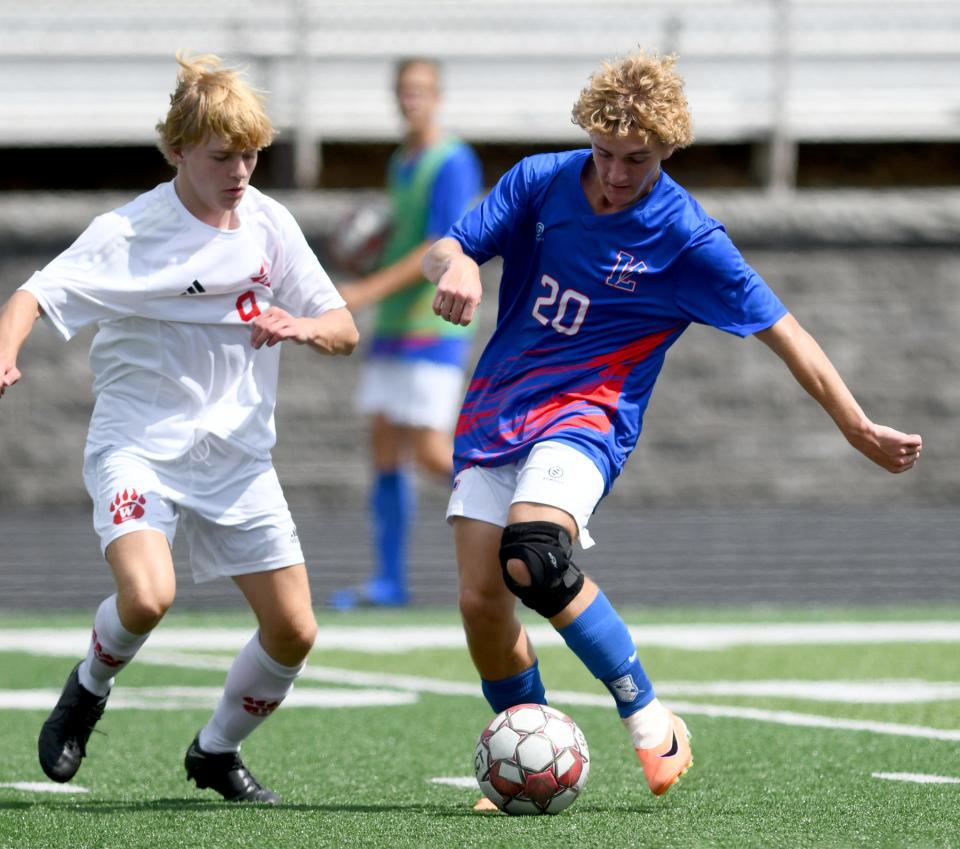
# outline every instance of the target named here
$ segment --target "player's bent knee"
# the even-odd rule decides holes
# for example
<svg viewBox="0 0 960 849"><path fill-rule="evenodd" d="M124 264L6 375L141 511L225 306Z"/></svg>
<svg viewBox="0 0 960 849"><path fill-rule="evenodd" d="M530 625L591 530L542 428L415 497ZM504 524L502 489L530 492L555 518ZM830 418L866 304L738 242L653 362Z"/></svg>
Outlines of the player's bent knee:
<svg viewBox="0 0 960 849"><path fill-rule="evenodd" d="M132 598L118 598L118 611L120 615L121 623L126 629L136 634L144 634L156 627L172 605L173 595L139 595Z"/></svg>
<svg viewBox="0 0 960 849"><path fill-rule="evenodd" d="M512 620L515 603L514 597L508 593L503 591L501 583L501 592L494 595L473 587L461 587L458 596L459 611L465 624L472 628L488 625L497 628Z"/></svg>
<svg viewBox="0 0 960 849"><path fill-rule="evenodd" d="M461 589L458 595L458 606L461 616L464 621L469 623L483 616L484 611L487 604L483 596L479 593L472 589L466 590Z"/></svg>
<svg viewBox="0 0 960 849"><path fill-rule="evenodd" d="M261 625L260 634L260 643L264 650L277 662L287 666L295 666L301 663L306 659L314 645L316 637L316 630L299 630L294 628L270 629Z"/></svg>
<svg viewBox="0 0 960 849"><path fill-rule="evenodd" d="M297 621L282 623L280 627L269 629L261 625L261 634L266 630L266 635L270 643L281 649L286 656L303 658L307 656L315 643L317 632L316 620L309 618L301 622Z"/></svg>
<svg viewBox="0 0 960 849"><path fill-rule="evenodd" d="M537 521L511 524L504 528L499 554L504 583L524 604L549 619L563 610L578 594L584 583L584 576L572 560L572 541L568 532L557 523ZM519 571L513 561L521 561L529 575L529 584L522 583L514 577Z"/></svg>
<svg viewBox="0 0 960 849"><path fill-rule="evenodd" d="M318 627L315 619L311 619L301 628L300 635L300 642L305 648L305 653L309 653L316 641L318 632Z"/></svg>
<svg viewBox="0 0 960 849"><path fill-rule="evenodd" d="M506 564L506 570L509 575L518 585L526 587L531 585L532 581L530 572L523 561L516 558L512 558Z"/></svg>
<svg viewBox="0 0 960 849"><path fill-rule="evenodd" d="M305 654L312 648L316 640L317 630L316 620L309 619L296 624L291 630L289 641L291 646L303 650Z"/></svg>

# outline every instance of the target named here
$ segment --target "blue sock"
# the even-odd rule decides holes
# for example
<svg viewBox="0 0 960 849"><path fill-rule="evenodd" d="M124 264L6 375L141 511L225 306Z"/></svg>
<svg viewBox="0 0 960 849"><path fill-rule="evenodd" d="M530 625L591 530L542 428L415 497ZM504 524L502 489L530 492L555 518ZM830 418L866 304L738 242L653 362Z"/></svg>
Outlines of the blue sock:
<svg viewBox="0 0 960 849"><path fill-rule="evenodd" d="M558 631L569 647L580 659L594 676L605 684L615 699L618 712L622 718L632 715L655 699L654 689L637 657L636 648L625 624L603 593L599 592L594 601L571 623Z"/></svg>
<svg viewBox="0 0 960 849"><path fill-rule="evenodd" d="M546 704L545 691L539 672L538 664L536 660L531 667L518 674L508 678L495 681L481 680L482 691L491 708L497 713L518 704Z"/></svg>
<svg viewBox="0 0 960 849"><path fill-rule="evenodd" d="M404 470L377 473L370 501L370 505L373 516L375 553L377 561L376 580L393 585L405 591L407 584L407 548L409 532L416 509L416 494L411 475Z"/></svg>

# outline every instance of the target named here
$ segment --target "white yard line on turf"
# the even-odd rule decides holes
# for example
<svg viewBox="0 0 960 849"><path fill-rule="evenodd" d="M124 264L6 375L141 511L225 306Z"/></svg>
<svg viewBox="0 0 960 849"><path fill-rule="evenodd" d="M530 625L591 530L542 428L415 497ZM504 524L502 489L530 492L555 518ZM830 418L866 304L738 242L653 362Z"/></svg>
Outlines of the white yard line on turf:
<svg viewBox="0 0 960 849"><path fill-rule="evenodd" d="M726 681L692 682L662 680L657 682L657 691L666 696L733 696L787 698L840 703L885 704L927 703L937 701L960 700L960 683L913 680L826 681L765 679L753 681ZM156 639L156 634L138 656L138 661L163 665L228 669L233 659L226 657L162 651L167 646L213 649L226 648L221 641L213 640L214 646L198 644L192 638L185 640L186 646L178 645L173 641ZM405 682L411 680L419 682L411 688L448 694L458 687L457 694L476 695L478 686L470 684L456 685L438 680L433 690L426 679L414 679L382 673L361 673L361 676L374 675L385 686L410 689ZM343 677L347 672L338 668L331 674L317 672L317 667L308 666L305 677L332 683L349 683ZM244 639L231 648L239 649L250 636L244 631ZM76 645L69 656L80 654L83 645ZM372 679L365 677L359 686L371 686ZM46 652L50 647L44 646L38 651Z"/></svg>
<svg viewBox="0 0 960 849"><path fill-rule="evenodd" d="M123 709L142 710L168 710L211 709L215 707L222 693L222 687L136 687L116 686L111 694L109 704L111 710ZM398 690L329 688L308 687L294 689L284 701L284 708L348 708L394 706L412 704L418 700L418 693ZM56 704L61 691L53 689L19 690L0 690L0 709L13 710L49 710Z"/></svg>
<svg viewBox="0 0 960 849"><path fill-rule="evenodd" d="M908 704L960 700L960 682L934 682L912 679L897 680L889 679L854 681L830 680L796 680L764 679L758 680L690 682L678 681L656 681L656 689L659 694L672 697L733 696L781 698L856 704Z"/></svg>
<svg viewBox="0 0 960 849"><path fill-rule="evenodd" d="M657 681L657 693L672 696L698 696L707 695L785 698L860 704L888 704L921 703L948 700L960 700L960 684L949 682L929 682L918 680L889 680L856 682L834 681L795 681L761 680L762 681L686 682ZM445 695L480 696L479 684L448 681L437 679L380 672L364 672L335 667L308 665L303 674L302 679L334 684L347 684L364 687L379 686ZM232 659L216 656L187 653L153 653L145 656L147 662L162 665L228 669ZM563 696L575 700L583 698L596 699L596 704L608 704L608 696L562 691ZM558 699L561 691L550 690L550 696Z"/></svg>
<svg viewBox="0 0 960 849"><path fill-rule="evenodd" d="M895 723L839 718L785 711L778 711L735 706L709 705L692 702L671 701L669 706L679 714L698 714L708 716L751 720L791 726L870 732L876 734L929 739L956 742L960 741L960 729L944 729Z"/></svg>
<svg viewBox="0 0 960 849"><path fill-rule="evenodd" d="M429 779L431 783L464 788L479 791L479 786L476 777L472 776L442 776Z"/></svg>
<svg viewBox="0 0 960 849"><path fill-rule="evenodd" d="M768 722L782 725L868 732L879 734L960 742L960 730L934 728L894 723L846 719L787 711L779 711L738 706L716 705L671 700L671 706L677 713ZM342 685L378 688L390 688L430 694L482 697L479 684L448 681L426 677L352 670L335 667L307 666L300 679ZM230 666L231 659L213 655L155 653L144 660L152 664L195 668L224 670ZM562 690L550 690L548 695L552 702L561 705L570 704L610 708L610 697L606 695Z"/></svg>
<svg viewBox="0 0 960 849"><path fill-rule="evenodd" d="M960 777L943 776L930 774L873 772L872 777L884 780L923 784L960 784ZM479 790L478 783L475 776L440 776L429 779L430 783L472 790Z"/></svg>
<svg viewBox="0 0 960 849"><path fill-rule="evenodd" d="M479 683L464 683L421 677L378 672L364 672L335 667L318 666L310 664L303 671L300 680L362 687L387 688L404 691L430 693L440 695L482 696ZM228 670L233 661L230 657L190 653L160 652L144 652L137 656L137 663L195 669Z"/></svg>
<svg viewBox="0 0 960 849"><path fill-rule="evenodd" d="M960 622L860 622L840 623L650 626L630 629L638 644L691 649L718 649L738 645L786 645L960 642ZM192 654L183 649L236 651L249 640L250 630L237 628L159 628L137 659L140 663L198 669L228 670L232 657ZM441 647L462 648L464 635L458 626L322 627L316 645L318 649L360 650L379 653ZM671 702L678 712L798 726L829 728L952 741L960 740L960 730L940 729L735 706ZM303 676L305 680L383 690L481 697L479 684L377 672L361 672L341 668L308 666ZM7 652L76 657L85 653L89 638L88 629L18 629L0 629L0 646ZM774 695L775 682L676 682L674 695ZM800 698L842 701L842 687L864 688L869 685L839 682L783 682L785 696ZM609 696L568 691L550 691L554 702L609 707ZM956 697L957 686L951 682L915 682L926 692L913 694L912 701ZM558 635L547 625L528 629L540 645L563 644ZM670 695L670 682L662 682L657 690ZM873 690L873 703L879 703L879 691Z"/></svg>
<svg viewBox="0 0 960 849"><path fill-rule="evenodd" d="M67 785L50 782L34 782L21 781L17 782L0 782L0 788L7 788L29 792L51 793L58 794L84 794L89 792L88 788L77 785Z"/></svg>
<svg viewBox="0 0 960 849"><path fill-rule="evenodd" d="M873 772L872 777L884 780L897 781L910 783L931 784L960 784L960 777L945 776L928 774L908 773L901 773Z"/></svg>
<svg viewBox="0 0 960 849"><path fill-rule="evenodd" d="M960 643L960 622L927 621L923 622L854 622L711 624L632 626L630 632L638 646L657 646L695 650L719 650L742 645L866 645L908 643ZM418 649L463 648L465 644L462 629L456 625L416 626L393 625L389 626L324 626L319 629L315 647L319 650L345 650L380 654L405 652ZM0 645L6 651L71 657L85 650L89 639L89 628L62 629L0 628ZM149 645L153 648L183 650L188 649L237 651L249 640L251 628L178 628L161 625L151 637ZM532 625L527 630L538 645L562 645L562 638L548 625Z"/></svg>

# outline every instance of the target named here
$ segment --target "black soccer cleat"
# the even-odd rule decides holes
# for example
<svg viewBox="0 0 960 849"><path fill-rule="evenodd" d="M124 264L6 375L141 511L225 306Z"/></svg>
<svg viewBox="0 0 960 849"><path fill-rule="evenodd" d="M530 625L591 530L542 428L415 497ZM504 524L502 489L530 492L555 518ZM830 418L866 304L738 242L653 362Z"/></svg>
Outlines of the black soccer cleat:
<svg viewBox="0 0 960 849"><path fill-rule="evenodd" d="M199 789L210 788L221 794L226 801L237 802L249 802L265 804L280 804L280 797L270 789L265 787L248 771L240 757L239 752L217 753L206 753L199 747L199 734L187 749L184 762L187 774L187 780L193 779Z"/></svg>
<svg viewBox="0 0 960 849"><path fill-rule="evenodd" d="M79 662L70 673L57 703L42 727L38 739L38 751L40 764L45 774L52 780L62 783L70 781L77 772L86 753L86 746L93 729L103 714L109 695L99 696L86 690L80 683L78 677Z"/></svg>

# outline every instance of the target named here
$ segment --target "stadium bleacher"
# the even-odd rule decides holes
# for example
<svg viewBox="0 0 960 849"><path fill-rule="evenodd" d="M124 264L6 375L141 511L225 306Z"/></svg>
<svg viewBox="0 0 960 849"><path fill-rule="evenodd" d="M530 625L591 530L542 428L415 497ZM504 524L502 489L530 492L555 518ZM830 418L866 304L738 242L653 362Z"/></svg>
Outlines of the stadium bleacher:
<svg viewBox="0 0 960 849"><path fill-rule="evenodd" d="M216 52L232 63L247 65L254 82L269 91L271 115L299 150L299 184L310 185L317 145L325 141L383 141L395 138L398 126L388 82L395 57L414 54L436 55L446 64L447 124L472 141L566 142L579 137L568 116L573 98L599 60L641 47L679 55L700 143L779 141L788 146L807 141L956 141L960 139L960 7L956 0L656 0L645 2L570 0L477 0L468 4L454 0L278 0L269 4L250 0L139 0L135 3L112 0L5 2L0 5L0 147L151 144L172 83L175 51Z"/></svg>

